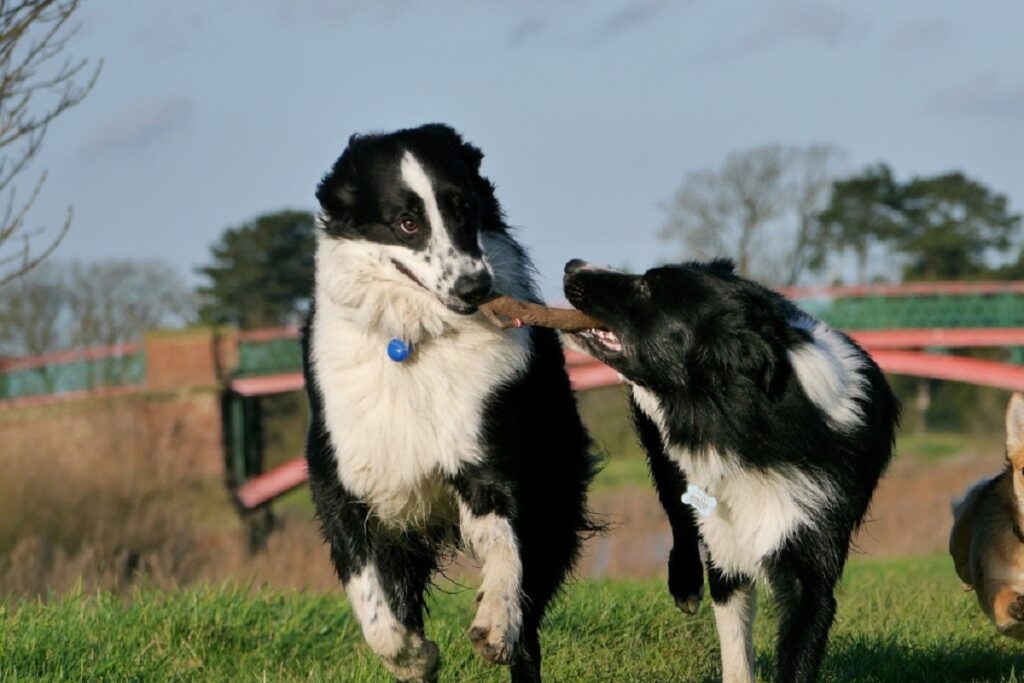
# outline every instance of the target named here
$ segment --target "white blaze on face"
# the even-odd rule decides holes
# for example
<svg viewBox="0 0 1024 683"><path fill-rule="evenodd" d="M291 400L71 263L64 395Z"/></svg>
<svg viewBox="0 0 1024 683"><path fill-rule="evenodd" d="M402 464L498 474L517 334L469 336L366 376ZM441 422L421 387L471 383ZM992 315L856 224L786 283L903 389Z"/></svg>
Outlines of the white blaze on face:
<svg viewBox="0 0 1024 683"><path fill-rule="evenodd" d="M432 233L432 241L439 235L443 235L447 240L447 233L430 179L420 163L411 152L405 152L401 162L400 169L403 180L410 189L419 196L423 202Z"/></svg>
<svg viewBox="0 0 1024 683"><path fill-rule="evenodd" d="M455 247L445 224L431 179L421 164L411 152L405 151L400 164L400 173L404 182L423 202L425 213L430 229L430 237L425 250L414 255L405 255L401 260L404 266L410 269L423 284L443 299L452 298L452 289L456 280L462 275L475 273L486 267L482 259L472 257Z"/></svg>

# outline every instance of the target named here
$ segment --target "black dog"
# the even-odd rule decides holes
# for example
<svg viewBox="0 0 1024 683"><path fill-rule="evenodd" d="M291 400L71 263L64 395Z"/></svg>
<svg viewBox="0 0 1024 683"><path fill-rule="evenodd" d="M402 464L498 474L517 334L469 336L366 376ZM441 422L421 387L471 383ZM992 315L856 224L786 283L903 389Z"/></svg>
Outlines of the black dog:
<svg viewBox="0 0 1024 683"><path fill-rule="evenodd" d="M564 290L571 304L603 321L607 329L584 331L574 337L588 352L617 369L631 385L635 420L663 503L673 526L676 545L670 560L670 588L680 605L695 610L701 572L696 545L696 526L708 553L708 576L720 640L724 681L753 681L752 623L755 609L753 581L764 578L772 585L780 607L776 678L781 681L813 681L817 676L835 611L834 588L846 563L851 535L863 518L876 485L890 458L899 408L878 366L851 339L806 314L778 294L735 275L730 261L716 261L655 268L642 275L623 274L572 261L566 267Z"/></svg>
<svg viewBox="0 0 1024 683"><path fill-rule="evenodd" d="M492 290L537 302L531 262L507 228L492 185L480 175L481 152L443 124L380 135L355 136L317 190L322 209L317 234L315 306L303 336L304 367L312 417L307 452L312 493L333 560L368 643L397 678L411 682L434 679L439 651L423 634L424 592L444 553L461 540L482 562L483 580L469 637L487 661L510 664L513 681L540 681L539 623L578 555L582 534L592 529L586 510L586 489L595 472L589 437L580 419L564 366L563 350L554 332L541 329L498 330L476 310Z"/></svg>

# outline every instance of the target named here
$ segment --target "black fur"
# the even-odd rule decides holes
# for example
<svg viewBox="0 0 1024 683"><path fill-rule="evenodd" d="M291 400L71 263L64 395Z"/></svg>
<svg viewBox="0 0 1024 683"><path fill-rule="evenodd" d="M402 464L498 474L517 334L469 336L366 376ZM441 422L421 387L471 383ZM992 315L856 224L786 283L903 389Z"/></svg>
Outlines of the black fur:
<svg viewBox="0 0 1024 683"><path fill-rule="evenodd" d="M862 356L867 387L859 402L864 418L851 429L833 428L824 412L809 399L794 372L787 352L810 341L811 333L792 322L811 320L777 293L735 275L729 262L693 263L652 269L642 276L596 269L575 260L568 265L564 284L567 297L577 307L603 321L621 342L621 353L586 334L578 338L592 353L621 372L629 382L654 394L662 407L670 450L698 459L710 451L731 454L740 467L756 470L795 468L815 482L829 482L836 495L826 508L815 512L814 524L801 527L759 564L774 587L781 611L777 661L778 681L815 681L835 611L833 592L847 558L851 535L863 518L876 485L890 458L900 410L880 370L864 351L843 337ZM675 545L670 563L670 588L677 601L692 594L699 581L692 557L696 550L692 522L677 498L686 482L679 463L669 461L658 429L634 402L638 430L650 457L652 473L674 529ZM725 576L714 566L714 548L710 548L709 579L713 601L720 603L754 578L742 575ZM685 560L685 570L676 569Z"/></svg>
<svg viewBox="0 0 1024 683"><path fill-rule="evenodd" d="M495 388L487 398L478 432L484 458L447 479L451 495L461 500L476 515L494 514L508 519L514 531L522 565L522 632L510 661L512 681L540 681L541 657L538 630L547 607L571 571L585 535L595 529L586 509L586 489L596 470L590 440L578 414L558 337L550 330L531 329L532 353L523 375ZM331 240L363 240L421 250L429 234L428 225L410 238L395 227L404 216L423 221L423 202L396 181L395 164L405 151L411 151L428 172L454 246L465 253L480 256L478 232L508 233L492 184L478 173L482 154L447 126L435 124L385 135L356 136L318 188L323 228ZM311 333L317 317L315 305L303 334L304 370L312 415L307 452L312 493L338 575L344 583L371 563L376 565L390 608L407 629L423 633L424 594L433 574L458 540L457 521L440 516L424 528L393 529L379 523L369 505L349 492L340 479L324 415L323 388L311 360ZM444 404L423 405L422 410L445 411ZM414 353L430 354L430 343L423 343Z"/></svg>

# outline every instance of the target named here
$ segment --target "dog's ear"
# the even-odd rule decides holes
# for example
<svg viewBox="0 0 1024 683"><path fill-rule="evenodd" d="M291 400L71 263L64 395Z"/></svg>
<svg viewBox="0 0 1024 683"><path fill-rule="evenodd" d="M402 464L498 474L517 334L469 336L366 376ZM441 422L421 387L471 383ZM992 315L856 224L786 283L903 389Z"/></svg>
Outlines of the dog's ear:
<svg viewBox="0 0 1024 683"><path fill-rule="evenodd" d="M756 385L767 395L774 397L780 384L779 379L782 373L786 368L785 355L778 352L778 348L773 339L755 334L749 334L742 342L738 357L737 367L743 374L753 380Z"/></svg>
<svg viewBox="0 0 1024 683"><path fill-rule="evenodd" d="M450 147L456 150L472 176L471 181L479 199L483 230L500 231L504 229L504 214L497 197L494 185L479 172L484 155L482 151L471 143L465 141L460 134L447 124L434 123L422 126L420 130L425 130Z"/></svg>
<svg viewBox="0 0 1024 683"><path fill-rule="evenodd" d="M1014 393L1011 397L1008 406L1006 415L1007 451L1011 456L1016 452L1024 448L1024 396L1020 393Z"/></svg>
<svg viewBox="0 0 1024 683"><path fill-rule="evenodd" d="M431 123L421 127L422 131L426 132L443 141L458 151L463 161L473 173L478 174L484 154L475 146L465 141L457 131L449 125L440 123Z"/></svg>
<svg viewBox="0 0 1024 683"><path fill-rule="evenodd" d="M780 385L780 374L787 369L784 355L778 353L772 339L748 330L740 332L721 328L711 337L707 337L694 344L698 354L694 367L700 367L708 380L716 386L725 387L739 376L745 377L759 389L770 396L775 396Z"/></svg>
<svg viewBox="0 0 1024 683"><path fill-rule="evenodd" d="M719 257L711 260L706 264L707 270L711 273L723 277L735 276L735 264L733 260L725 257Z"/></svg>
<svg viewBox="0 0 1024 683"><path fill-rule="evenodd" d="M316 197L322 209L325 228L329 231L347 226L351 221L353 211L357 201L356 168L356 150L361 139L359 135L351 135L346 149L335 163L330 172L324 176L317 189Z"/></svg>

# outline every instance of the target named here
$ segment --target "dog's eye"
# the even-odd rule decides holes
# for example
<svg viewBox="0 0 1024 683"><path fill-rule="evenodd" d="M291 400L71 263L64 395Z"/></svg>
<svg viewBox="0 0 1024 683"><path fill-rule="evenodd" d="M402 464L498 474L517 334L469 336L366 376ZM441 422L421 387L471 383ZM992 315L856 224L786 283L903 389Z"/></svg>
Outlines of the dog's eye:
<svg viewBox="0 0 1024 683"><path fill-rule="evenodd" d="M419 224L414 219L408 218L404 218L399 221L399 228L405 233L411 235L419 231Z"/></svg>

